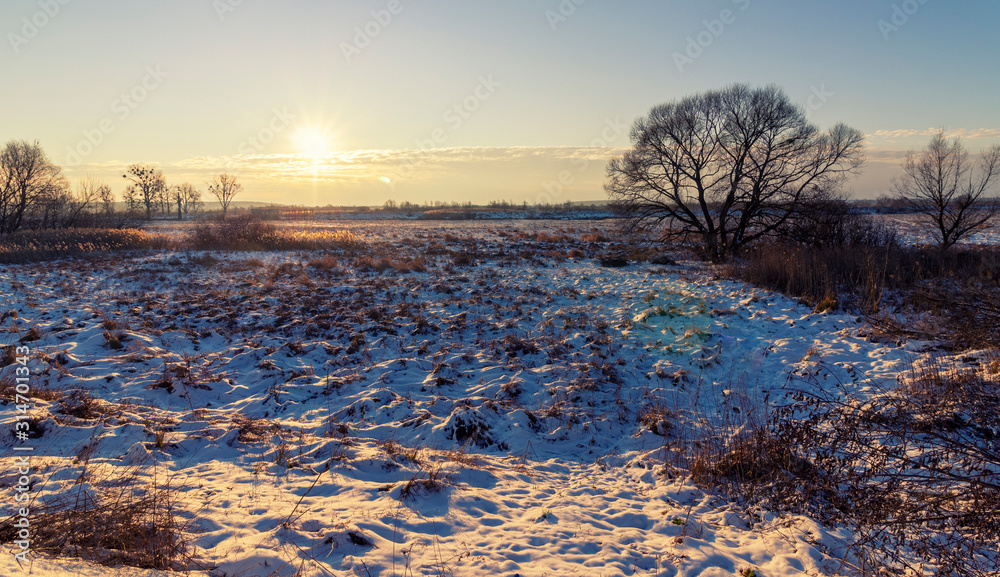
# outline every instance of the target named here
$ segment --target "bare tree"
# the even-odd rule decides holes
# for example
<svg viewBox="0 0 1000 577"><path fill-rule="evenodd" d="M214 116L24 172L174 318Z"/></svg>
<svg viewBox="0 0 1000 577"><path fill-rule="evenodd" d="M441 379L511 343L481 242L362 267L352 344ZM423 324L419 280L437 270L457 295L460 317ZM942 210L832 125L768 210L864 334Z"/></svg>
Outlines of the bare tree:
<svg viewBox="0 0 1000 577"><path fill-rule="evenodd" d="M1000 174L1000 145L996 145L984 151L978 167L973 165L964 146L958 138L949 140L941 130L932 139L928 146L920 153L910 152L902 164L904 175L892 182L894 191L908 208L922 215L933 231L941 250L946 250L974 230L990 227L1000 208L995 200L989 201L986 195Z"/></svg>
<svg viewBox="0 0 1000 577"><path fill-rule="evenodd" d="M67 185L59 167L51 162L37 141L30 143L26 141L10 141L0 151L0 233L9 234L19 229L24 221L25 217L38 201L58 195L66 189Z"/></svg>
<svg viewBox="0 0 1000 577"><path fill-rule="evenodd" d="M98 195L98 201L100 202L103 215L107 218L115 214L115 196L110 186L108 186L102 183L97 191Z"/></svg>
<svg viewBox="0 0 1000 577"><path fill-rule="evenodd" d="M179 185L170 188L170 195L177 208L177 220L182 220L183 216L182 212L183 202L183 193L182 193Z"/></svg>
<svg viewBox="0 0 1000 577"><path fill-rule="evenodd" d="M223 212L222 216L225 218L228 207L235 196L242 191L242 185L238 183L235 176L227 173L223 173L214 177L212 182L208 184L208 189L211 194L216 197L220 204Z"/></svg>
<svg viewBox="0 0 1000 577"><path fill-rule="evenodd" d="M183 214L196 213L200 212L203 206L201 199L201 192L192 185L187 182L177 187L178 198Z"/></svg>
<svg viewBox="0 0 1000 577"><path fill-rule="evenodd" d="M159 202L161 195L166 188L166 182L161 170L147 164L133 164L128 169L127 173L122 177L132 182L135 187L134 191L146 211L146 220L152 220L152 208Z"/></svg>
<svg viewBox="0 0 1000 577"><path fill-rule="evenodd" d="M173 196L171 191L171 187L165 185L160 191L158 197L159 210L160 214L165 215L169 214Z"/></svg>
<svg viewBox="0 0 1000 577"><path fill-rule="evenodd" d="M87 176L79 181L77 185L76 193L68 195L61 207L62 221L59 226L68 228L78 226L85 214L93 208L99 200L104 189L111 190L99 180L91 176Z"/></svg>
<svg viewBox="0 0 1000 577"><path fill-rule="evenodd" d="M137 212L142 205L142 201L140 198L140 193L137 186L132 184L126 186L123 192L123 200L126 205L127 212Z"/></svg>
<svg viewBox="0 0 1000 577"><path fill-rule="evenodd" d="M710 260L723 261L738 253L748 243L779 231L809 200L828 197L850 174L856 174L863 161L863 138L861 132L841 124L823 133L808 122L802 108L792 104L782 90L773 85L759 89L738 83L717 91L711 91L654 107L646 117L636 120L631 131L632 150L609 163L605 188L612 201L611 208L626 218L632 230L655 230L663 240L695 238Z"/></svg>

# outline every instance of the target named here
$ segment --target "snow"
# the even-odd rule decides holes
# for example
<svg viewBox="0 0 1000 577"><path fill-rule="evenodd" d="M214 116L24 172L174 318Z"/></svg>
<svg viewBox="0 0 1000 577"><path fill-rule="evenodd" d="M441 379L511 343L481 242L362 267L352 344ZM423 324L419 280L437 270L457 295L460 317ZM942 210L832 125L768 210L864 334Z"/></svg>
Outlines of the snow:
<svg viewBox="0 0 1000 577"><path fill-rule="evenodd" d="M897 231L900 242L905 245L935 245L936 241L933 232L933 227L928 225L924 216L913 214L889 214L875 216ZM959 245L995 245L1000 244L1000 219L995 219L989 226L973 231L961 240Z"/></svg>
<svg viewBox="0 0 1000 577"><path fill-rule="evenodd" d="M455 250L476 246L477 266L450 266L447 256L432 257L428 273L357 273L345 257L332 272L308 265L317 256L305 253L225 253L208 266L200 253L170 252L6 267L0 274L0 289L6 297L5 345L36 327L42 339L29 344L44 357L32 362L34 388L88 390L105 415L91 420L60 414L58 401L38 400L33 412L47 428L33 457L43 500L71 491L82 466L77 458L86 447L92 464L142 467L142 479L170 479L198 563L191 574L218 577L289 575L735 575L747 567L767 576L837 573L851 534L801 517L747 511L695 486L683 471L664 466L665 428L728 424L749 417L789 390L835 384L861 396L891 386L919 357L920 347L873 342L858 318L819 312L785 297L719 278L701 265L600 267L594 259L539 259L525 254L535 234L579 235L565 223L351 223L366 238L425 248L434 241ZM152 570L110 569L75 560L34 555L30 575L160 575ZM5 445L13 444L14 405L0 407ZM0 557L0 574L21 574L9 550ZM642 411L662 410L660 424L642 423ZM11 488L17 479L8 466L0 483ZM108 332L121 337L122 349L109 347Z"/></svg>

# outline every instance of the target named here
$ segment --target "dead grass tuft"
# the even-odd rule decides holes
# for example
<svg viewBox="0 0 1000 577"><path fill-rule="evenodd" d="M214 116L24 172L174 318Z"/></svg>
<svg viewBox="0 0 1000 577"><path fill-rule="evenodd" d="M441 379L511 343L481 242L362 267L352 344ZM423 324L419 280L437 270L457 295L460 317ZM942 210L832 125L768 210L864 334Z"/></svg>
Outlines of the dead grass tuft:
<svg viewBox="0 0 1000 577"><path fill-rule="evenodd" d="M72 391L65 395L61 396L57 399L59 404L59 413L85 420L91 420L100 418L108 413L109 409L106 404L92 397L89 391L79 389Z"/></svg>
<svg viewBox="0 0 1000 577"><path fill-rule="evenodd" d="M190 560L183 527L176 514L175 491L169 485L148 481L146 466L117 467L107 464L96 466L86 463L80 476L82 481L57 497L47 499L44 504L32 504L31 547L33 551L59 556L74 556L109 566L125 566L166 570L182 570L187 568ZM0 539L7 543L17 539L16 515L0 522Z"/></svg>
<svg viewBox="0 0 1000 577"><path fill-rule="evenodd" d="M425 471L420 471L409 479L403 486L400 491L399 500L412 499L437 493L454 484L453 479L439 466Z"/></svg>
<svg viewBox="0 0 1000 577"><path fill-rule="evenodd" d="M237 441L244 443L256 443L265 441L271 435L281 430L281 426L263 418L252 419L241 413L238 413L232 417L232 421L238 429Z"/></svg>

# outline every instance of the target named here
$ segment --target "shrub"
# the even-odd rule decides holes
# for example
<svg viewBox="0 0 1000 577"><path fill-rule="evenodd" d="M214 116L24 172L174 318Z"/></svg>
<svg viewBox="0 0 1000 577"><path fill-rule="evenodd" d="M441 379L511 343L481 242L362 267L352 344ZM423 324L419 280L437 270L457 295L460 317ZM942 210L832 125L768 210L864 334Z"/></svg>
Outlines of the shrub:
<svg viewBox="0 0 1000 577"><path fill-rule="evenodd" d="M194 248L204 250L245 250L249 251L270 250L325 250L336 249L344 251L359 251L366 247L357 235L346 231L291 231L281 229L252 215L247 214L200 222L196 227L189 240Z"/></svg>
<svg viewBox="0 0 1000 577"><path fill-rule="evenodd" d="M2 354L0 354L0 368L2 368L14 364L17 360L16 347L12 345L8 346L2 348Z"/></svg>
<svg viewBox="0 0 1000 577"><path fill-rule="evenodd" d="M265 222L251 215L237 215L228 218L199 222L194 231L192 240L196 249L264 250L277 242L277 230L275 226Z"/></svg>
<svg viewBox="0 0 1000 577"><path fill-rule="evenodd" d="M919 337L950 340L958 347L1000 346L1000 293L1000 247L985 247L956 250L947 255L934 248L888 246L852 246L812 247L801 245L771 243L757 245L745 253L733 268L733 274L745 281L801 299L824 310L839 306L856 309L885 331ZM931 313L934 318L932 335L916 332L915 325L897 314L916 314ZM896 313L889 314L887 295L898 305Z"/></svg>
<svg viewBox="0 0 1000 577"><path fill-rule="evenodd" d="M592 229L591 233L586 233L582 234L580 238L583 242L592 243L597 243L610 242L612 239L606 236L596 229Z"/></svg>
<svg viewBox="0 0 1000 577"><path fill-rule="evenodd" d="M816 247L879 247L894 246L898 244L897 235L895 229L869 215L857 212L846 200L839 198L824 198L801 204L797 212L780 228L776 231L776 236L795 243Z"/></svg>
<svg viewBox="0 0 1000 577"><path fill-rule="evenodd" d="M328 254L321 257L311 260L308 264L309 267L325 272L336 271L339 267L338 260Z"/></svg>
<svg viewBox="0 0 1000 577"><path fill-rule="evenodd" d="M26 334L20 337L19 342L23 343L32 342L36 341L41 339L41 335L37 328L32 327Z"/></svg>
<svg viewBox="0 0 1000 577"><path fill-rule="evenodd" d="M463 251L455 253L452 260L452 264L455 266L471 266L475 264L476 260L474 254L468 251Z"/></svg>
<svg viewBox="0 0 1000 577"><path fill-rule="evenodd" d="M863 566L883 566L899 572L915 570L915 560L927 565L919 574L986 576L1000 570L1000 393L1000 375L931 367L912 371L904 383L892 392L883 391L866 402L846 395L800 393L774 412L775 426L770 430L777 444L809 464L809 469L791 470L778 461L773 464L795 478L797 482L781 491L769 491L770 505L853 527L856 536L855 553Z"/></svg>
<svg viewBox="0 0 1000 577"><path fill-rule="evenodd" d="M622 256L616 255L599 256L599 261L602 267L617 268L628 266L628 260Z"/></svg>
<svg viewBox="0 0 1000 577"><path fill-rule="evenodd" d="M770 483L786 477L792 471L796 471L798 477L802 477L809 467L807 463L799 458L766 427L750 427L745 431L722 438L702 440L697 447L690 469L694 482L714 486L732 483L736 485Z"/></svg>

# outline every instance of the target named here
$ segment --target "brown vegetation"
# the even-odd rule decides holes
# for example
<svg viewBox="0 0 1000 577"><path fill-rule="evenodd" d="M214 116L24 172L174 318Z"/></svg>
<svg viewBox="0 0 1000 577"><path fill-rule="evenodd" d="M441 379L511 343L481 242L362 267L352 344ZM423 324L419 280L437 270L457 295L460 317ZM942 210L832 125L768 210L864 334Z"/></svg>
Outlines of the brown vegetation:
<svg viewBox="0 0 1000 577"><path fill-rule="evenodd" d="M736 276L753 284L782 292L814 305L830 308L834 305L860 311L882 330L894 335L948 340L957 348L1000 346L1000 293L1000 247L982 247L956 249L946 254L934 248L902 247L897 245L812 247L786 244L765 244L754 247L733 267ZM934 321L915 322L911 319L930 314Z"/></svg>

